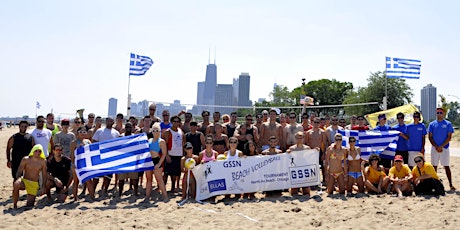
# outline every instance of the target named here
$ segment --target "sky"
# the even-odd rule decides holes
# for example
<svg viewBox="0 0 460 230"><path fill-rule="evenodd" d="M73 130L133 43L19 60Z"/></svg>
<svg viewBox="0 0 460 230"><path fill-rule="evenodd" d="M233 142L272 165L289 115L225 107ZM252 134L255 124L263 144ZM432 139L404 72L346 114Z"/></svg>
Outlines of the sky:
<svg viewBox="0 0 460 230"><path fill-rule="evenodd" d="M436 93L446 95L449 102L460 100L455 74L460 52L460 16L458 12L460 1L450 1L257 1L224 0L220 1L135 1L101 0L97 1L0 1L0 8L0 117L44 114L53 111L57 117L74 117L76 109L85 108L85 114L91 112L104 116L108 113L108 99L113 97L118 99L118 112L126 114L128 88L129 54L134 53L151 57L155 62L145 76L131 77L130 92L134 102L145 100L160 102L172 102L176 99L187 105L196 104L197 82L205 80L206 65L215 59L217 67L217 83L229 84L243 72L248 72L251 77L250 99L268 98L275 83L286 86L291 90L301 85L303 77L308 81L326 78L350 82L356 87L366 86L370 73L385 70L385 56L422 60L421 79L406 81L414 92L413 102L420 105L420 90L429 83L438 88ZM36 101L41 104L41 109L36 109Z"/></svg>

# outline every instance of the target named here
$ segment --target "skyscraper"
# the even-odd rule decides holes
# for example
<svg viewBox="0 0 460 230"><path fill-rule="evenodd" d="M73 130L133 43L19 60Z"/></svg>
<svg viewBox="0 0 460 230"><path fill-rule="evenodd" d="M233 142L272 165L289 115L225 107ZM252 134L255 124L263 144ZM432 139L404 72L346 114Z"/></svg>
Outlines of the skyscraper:
<svg viewBox="0 0 460 230"><path fill-rule="evenodd" d="M242 73L239 75L238 84L238 106L251 106L252 104L249 98L250 90L250 77L249 73Z"/></svg>
<svg viewBox="0 0 460 230"><path fill-rule="evenodd" d="M233 106L237 106L238 104L238 97L239 83L239 79L235 78L233 80L233 97L232 104Z"/></svg>
<svg viewBox="0 0 460 230"><path fill-rule="evenodd" d="M108 116L115 117L117 113L117 99L115 98L111 98L109 99L108 110Z"/></svg>
<svg viewBox="0 0 460 230"><path fill-rule="evenodd" d="M209 105L215 105L215 96L217 84L217 68L215 64L208 64L206 70L205 88L204 93L204 104ZM208 109L211 113L215 111L213 107L209 107Z"/></svg>
<svg viewBox="0 0 460 230"><path fill-rule="evenodd" d="M218 84L216 88L215 103L215 105L228 106L232 105L233 93L233 88L232 84ZM234 111L236 111L236 109L227 107L216 107L214 111L218 111L222 114L229 114Z"/></svg>
<svg viewBox="0 0 460 230"><path fill-rule="evenodd" d="M203 80L202 82L198 82L197 87L197 100L196 104L198 105L196 108L196 112L200 114L204 107L200 106L205 104L204 99L205 83Z"/></svg>
<svg viewBox="0 0 460 230"><path fill-rule="evenodd" d="M428 121L429 122L435 119L436 119L436 106L437 108L436 99L437 95L436 88L431 84L426 85L421 91L421 112L423 116L424 120Z"/></svg>

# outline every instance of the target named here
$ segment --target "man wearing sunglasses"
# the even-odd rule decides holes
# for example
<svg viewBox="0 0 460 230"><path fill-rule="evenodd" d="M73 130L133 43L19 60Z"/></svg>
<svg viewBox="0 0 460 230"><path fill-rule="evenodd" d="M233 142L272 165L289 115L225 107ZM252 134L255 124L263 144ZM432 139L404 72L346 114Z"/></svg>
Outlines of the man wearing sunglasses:
<svg viewBox="0 0 460 230"><path fill-rule="evenodd" d="M39 115L36 119L36 127L30 134L33 136L35 144L40 144L43 148L43 154L44 152L46 158L48 158L49 154L48 148L50 143L52 149L53 149L54 143L52 135L52 132L48 129L44 128L45 120L44 116Z"/></svg>
<svg viewBox="0 0 460 230"><path fill-rule="evenodd" d="M452 124L448 121L444 119L445 111L443 108L436 108L436 115L437 119L431 122L428 129L428 133L430 142L432 146L431 153L431 162L437 172L437 166L439 162L444 166L449 183L450 188L452 191L456 189L455 188L452 183L452 180L450 166L450 160L449 143L452 137L453 132L454 132Z"/></svg>
<svg viewBox="0 0 460 230"><path fill-rule="evenodd" d="M413 118L414 122L411 124L407 126L407 134L408 138L407 142L408 154L408 164L411 169L416 165L413 159L420 153L424 154L425 152L425 140L427 132L426 128L424 124L420 122L421 118L421 113L417 111L413 113Z"/></svg>

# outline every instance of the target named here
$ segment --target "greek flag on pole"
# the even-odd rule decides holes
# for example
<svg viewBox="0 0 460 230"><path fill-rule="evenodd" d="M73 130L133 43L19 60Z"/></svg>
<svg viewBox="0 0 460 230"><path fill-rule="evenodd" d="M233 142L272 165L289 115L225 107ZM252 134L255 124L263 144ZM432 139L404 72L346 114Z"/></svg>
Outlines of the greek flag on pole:
<svg viewBox="0 0 460 230"><path fill-rule="evenodd" d="M130 56L130 68L129 75L140 76L145 74L153 64L154 63L152 59L150 57L138 55L131 53Z"/></svg>
<svg viewBox="0 0 460 230"><path fill-rule="evenodd" d="M40 109L41 106L39 102L37 100L36 103L36 108L39 109Z"/></svg>
<svg viewBox="0 0 460 230"><path fill-rule="evenodd" d="M83 183L92 178L115 173L139 172L149 170L153 170L154 166L149 150L149 147L147 137L145 133L142 134L132 135L91 144L79 147L75 151L76 172L79 179Z"/></svg>
<svg viewBox="0 0 460 230"><path fill-rule="evenodd" d="M356 139L356 146L359 146L361 149L361 154L362 158L367 160L371 154L375 154L380 155L381 158L392 159L394 157L400 132L392 130L390 131L368 131L346 130L338 130L343 135L343 139L342 146L349 146L348 139L350 136L354 136Z"/></svg>
<svg viewBox="0 0 460 230"><path fill-rule="evenodd" d="M409 59L397 58L386 57L386 74L387 78L401 78L418 79L420 78L420 74L421 62L420 60Z"/></svg>

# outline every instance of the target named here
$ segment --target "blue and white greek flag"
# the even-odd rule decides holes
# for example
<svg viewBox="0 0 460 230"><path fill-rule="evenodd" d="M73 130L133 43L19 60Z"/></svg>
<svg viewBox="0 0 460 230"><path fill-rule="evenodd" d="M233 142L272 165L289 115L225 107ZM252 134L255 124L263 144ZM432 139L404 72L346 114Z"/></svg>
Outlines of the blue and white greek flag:
<svg viewBox="0 0 460 230"><path fill-rule="evenodd" d="M109 174L118 173L139 172L149 170L153 170L154 166L149 149L147 137L145 133L141 134L137 134L95 143L79 147L75 151L76 172L79 180L83 183L92 178L103 176Z"/></svg>
<svg viewBox="0 0 460 230"><path fill-rule="evenodd" d="M368 131L346 130L338 130L343 136L343 140L342 145L349 147L348 139L351 135L356 138L356 146L359 146L361 149L361 154L362 158L367 160L371 154L375 154L380 155L381 158L392 159L394 158L395 153L400 132L392 130L390 131Z"/></svg>
<svg viewBox="0 0 460 230"><path fill-rule="evenodd" d="M145 74L153 64L154 63L152 59L151 58L146 56L142 56L131 53L130 56L130 68L129 75L140 76Z"/></svg>
<svg viewBox="0 0 460 230"><path fill-rule="evenodd" d="M409 59L397 58L386 57L386 74L387 78L401 78L418 79L420 78L420 74L421 62L420 60Z"/></svg>
<svg viewBox="0 0 460 230"><path fill-rule="evenodd" d="M36 108L39 109L40 109L41 106L39 102L37 100L36 103Z"/></svg>

